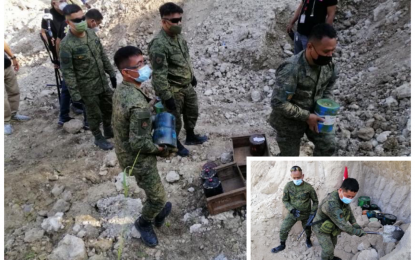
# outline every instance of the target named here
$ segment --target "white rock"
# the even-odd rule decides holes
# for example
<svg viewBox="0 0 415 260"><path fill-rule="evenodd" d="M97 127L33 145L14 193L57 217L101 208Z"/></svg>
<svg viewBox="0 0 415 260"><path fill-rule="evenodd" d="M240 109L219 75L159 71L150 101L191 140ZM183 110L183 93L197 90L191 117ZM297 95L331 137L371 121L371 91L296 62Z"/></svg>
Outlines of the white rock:
<svg viewBox="0 0 415 260"><path fill-rule="evenodd" d="M128 172L127 171L125 178L126 185L128 188L128 190L134 193L138 193L139 192L139 188L136 181L135 176L128 176ZM124 183L123 185L124 179L124 173L122 172L115 177L115 184L117 192L124 191Z"/></svg>
<svg viewBox="0 0 415 260"><path fill-rule="evenodd" d="M222 153L221 156L221 163L226 164L231 162L232 160L232 154L228 152L224 153Z"/></svg>
<svg viewBox="0 0 415 260"><path fill-rule="evenodd" d="M41 239L43 236L45 232L43 229L37 228L35 228L30 230L25 233L24 241L28 243L31 243Z"/></svg>
<svg viewBox="0 0 415 260"><path fill-rule="evenodd" d="M88 257L84 242L83 240L74 236L70 235L67 234L59 243L57 248L53 250L53 251L49 256L48 260L84 260L88 259Z"/></svg>
<svg viewBox="0 0 415 260"><path fill-rule="evenodd" d="M72 229L74 232L78 233L80 231L81 227L79 224L75 224Z"/></svg>
<svg viewBox="0 0 415 260"><path fill-rule="evenodd" d="M358 254L357 260L378 260L378 254L376 250L372 248L372 249L362 251L359 255Z"/></svg>
<svg viewBox="0 0 415 260"><path fill-rule="evenodd" d="M204 94L205 96L209 96L213 94L213 91L210 89L209 89L205 91Z"/></svg>
<svg viewBox="0 0 415 260"><path fill-rule="evenodd" d="M60 229L64 227L62 223L62 218L64 214L65 213L59 212L55 214L55 216L47 218L48 219L43 220L41 226L45 231L49 233L56 232Z"/></svg>
<svg viewBox="0 0 415 260"><path fill-rule="evenodd" d="M387 98L386 98L385 102L389 107L394 106L398 106L398 101L394 98L391 96Z"/></svg>
<svg viewBox="0 0 415 260"><path fill-rule="evenodd" d="M192 187L191 187L187 190L192 193L196 190Z"/></svg>
<svg viewBox="0 0 415 260"><path fill-rule="evenodd" d="M251 93L251 95L252 101L257 102L261 100L261 95L259 91L255 90L254 89Z"/></svg>
<svg viewBox="0 0 415 260"><path fill-rule="evenodd" d="M376 67L369 67L368 70L370 72L376 71L378 68Z"/></svg>
<svg viewBox="0 0 415 260"><path fill-rule="evenodd" d="M131 235L133 238L137 238L137 239L141 238L141 234L139 232L135 227L135 225L133 225L131 231Z"/></svg>
<svg viewBox="0 0 415 260"><path fill-rule="evenodd" d="M78 119L73 119L69 121L65 123L64 122L63 128L65 131L69 133L74 134L78 133L83 127L83 121Z"/></svg>
<svg viewBox="0 0 415 260"><path fill-rule="evenodd" d="M57 197L64 191L65 187L57 184L55 184L51 192L55 197Z"/></svg>
<svg viewBox="0 0 415 260"><path fill-rule="evenodd" d="M70 202L72 199L72 195L71 191L67 190L61 195L61 197L62 199L68 202Z"/></svg>
<svg viewBox="0 0 415 260"><path fill-rule="evenodd" d="M178 181L180 179L180 175L174 171L170 171L166 176L166 181L170 183L172 183Z"/></svg>
<svg viewBox="0 0 415 260"><path fill-rule="evenodd" d="M107 167L115 167L117 164L117 157L115 153L115 151L112 151L110 152L105 156L104 161L104 165Z"/></svg>
<svg viewBox="0 0 415 260"><path fill-rule="evenodd" d="M393 92L395 92L398 99L408 98L411 97L411 89L409 84L405 83L399 87Z"/></svg>
<svg viewBox="0 0 415 260"><path fill-rule="evenodd" d="M49 217L54 215L59 212L67 212L70 208L71 204L68 202L62 199L58 199L51 210L51 211L48 212L48 215Z"/></svg>
<svg viewBox="0 0 415 260"><path fill-rule="evenodd" d="M380 143L384 143L387 139L391 132L392 131L386 131L382 132L382 133L378 135L376 140Z"/></svg>
<svg viewBox="0 0 415 260"><path fill-rule="evenodd" d="M190 233L199 233L203 232L202 228L202 224L195 224L191 226L190 229Z"/></svg>

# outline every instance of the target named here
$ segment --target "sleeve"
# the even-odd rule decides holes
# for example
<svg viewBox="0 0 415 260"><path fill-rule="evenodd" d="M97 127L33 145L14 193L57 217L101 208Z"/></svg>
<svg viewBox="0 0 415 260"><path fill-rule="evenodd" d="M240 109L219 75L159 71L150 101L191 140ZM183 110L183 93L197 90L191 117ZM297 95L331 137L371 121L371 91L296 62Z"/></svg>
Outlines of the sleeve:
<svg viewBox="0 0 415 260"><path fill-rule="evenodd" d="M73 101L78 101L82 99L82 98L78 89L77 90L77 85L75 71L74 71L72 55L70 48L65 44L60 43L60 50L59 54L61 63L61 68L63 75L63 77L67 86Z"/></svg>
<svg viewBox="0 0 415 260"><path fill-rule="evenodd" d="M290 101L295 94L297 86L297 73L294 65L289 63L283 63L278 69L276 73L276 85L273 91L271 99L271 104L272 108L281 111L285 117L303 121L307 121L310 114L310 112L301 108L296 105L291 103Z"/></svg>
<svg viewBox="0 0 415 260"><path fill-rule="evenodd" d="M159 152L158 147L153 142L151 134L151 122L150 117L151 115L149 111L145 109L135 107L131 109L130 118L129 142L132 149L134 153L138 153L139 150L143 154L158 154Z"/></svg>
<svg viewBox="0 0 415 260"><path fill-rule="evenodd" d="M159 44L155 43L154 42L150 43L149 50L150 62L153 70L152 75L152 85L155 91L159 97L163 100L167 100L173 97L173 95L169 85L167 77L168 75L168 66L166 53L163 47Z"/></svg>
<svg viewBox="0 0 415 260"><path fill-rule="evenodd" d="M337 5L338 3L338 1L336 0L328 0L327 2L326 0L326 5L327 7Z"/></svg>
<svg viewBox="0 0 415 260"><path fill-rule="evenodd" d="M332 75L330 79L329 83L323 93L323 98L326 98L334 100L334 97L333 92L336 82L336 81L338 77L338 73L336 68L334 64L333 65L333 70Z"/></svg>
<svg viewBox="0 0 415 260"><path fill-rule="evenodd" d="M46 20L42 19L41 26L41 28L47 30L48 29Z"/></svg>
<svg viewBox="0 0 415 260"><path fill-rule="evenodd" d="M116 75L116 74L104 49L100 40L99 41L99 46L101 54L101 58L103 63L105 72L111 77L115 77Z"/></svg>
<svg viewBox="0 0 415 260"><path fill-rule="evenodd" d="M290 200L288 186L288 184L287 184L284 189L283 198L283 202L285 206L289 212L293 209L295 208L291 205Z"/></svg>
<svg viewBox="0 0 415 260"><path fill-rule="evenodd" d="M59 30L57 38L62 39L65 37L65 28L67 24L64 22L62 22L60 27Z"/></svg>
<svg viewBox="0 0 415 260"><path fill-rule="evenodd" d="M311 199L313 202L313 204L311 210L312 213L316 213L318 208L318 198L315 190L311 185L311 189L310 196L311 194Z"/></svg>
<svg viewBox="0 0 415 260"><path fill-rule="evenodd" d="M357 234L356 233L356 229L354 228L345 220L342 209L335 203L333 201L329 201L329 202L324 204L322 208L323 213L327 215L330 219L338 228L347 233L351 235Z"/></svg>

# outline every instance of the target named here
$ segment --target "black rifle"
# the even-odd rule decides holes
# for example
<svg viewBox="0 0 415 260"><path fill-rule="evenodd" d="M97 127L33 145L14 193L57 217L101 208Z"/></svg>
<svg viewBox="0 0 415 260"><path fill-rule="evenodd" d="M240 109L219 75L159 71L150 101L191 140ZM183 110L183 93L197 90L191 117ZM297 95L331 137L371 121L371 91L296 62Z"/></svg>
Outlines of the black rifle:
<svg viewBox="0 0 415 260"><path fill-rule="evenodd" d="M315 214L311 214L308 219L305 227L301 233L298 237L297 241L298 241L305 231L307 227L311 227L312 226L312 222L316 214L314 213Z"/></svg>
<svg viewBox="0 0 415 260"><path fill-rule="evenodd" d="M61 97L60 90L62 83L62 81L59 69L55 67L55 71L56 85L52 84L47 84L46 86L50 87L51 86L57 86L57 90L59 103L60 105L61 101ZM49 46L50 45L46 42L41 33L40 32L40 37L45 46L52 63L57 64L57 59L54 52L53 52Z"/></svg>

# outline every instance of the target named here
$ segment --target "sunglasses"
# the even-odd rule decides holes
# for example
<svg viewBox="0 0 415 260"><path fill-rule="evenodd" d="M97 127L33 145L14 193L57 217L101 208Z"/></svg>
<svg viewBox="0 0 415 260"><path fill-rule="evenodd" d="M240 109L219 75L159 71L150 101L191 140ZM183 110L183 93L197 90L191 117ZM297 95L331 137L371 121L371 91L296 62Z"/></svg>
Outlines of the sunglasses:
<svg viewBox="0 0 415 260"><path fill-rule="evenodd" d="M301 168L297 166L293 166L290 170L290 172L293 172L298 171L302 172L302 169Z"/></svg>
<svg viewBox="0 0 415 260"><path fill-rule="evenodd" d="M163 18L163 20L166 20L171 22L172 23L176 24L182 21L182 17L178 18L173 18L169 19L167 18Z"/></svg>
<svg viewBox="0 0 415 260"><path fill-rule="evenodd" d="M79 23L86 20L86 18L84 15L82 18L70 19L71 22L75 23Z"/></svg>

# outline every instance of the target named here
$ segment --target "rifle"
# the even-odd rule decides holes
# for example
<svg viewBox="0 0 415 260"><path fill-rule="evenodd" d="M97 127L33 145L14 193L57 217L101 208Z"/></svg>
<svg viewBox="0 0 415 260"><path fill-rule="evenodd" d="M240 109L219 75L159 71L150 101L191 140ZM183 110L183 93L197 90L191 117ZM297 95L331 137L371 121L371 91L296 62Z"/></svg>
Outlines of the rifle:
<svg viewBox="0 0 415 260"><path fill-rule="evenodd" d="M61 97L60 90L62 83L62 81L59 69L55 67L55 73L56 85L52 84L47 84L45 85L49 87L52 86L57 86L57 91L58 95L59 105L61 102ZM44 44L49 56L52 63L56 64L56 59L54 59L55 56L53 51L50 48L48 44L42 36L41 32L40 35L40 37L42 41Z"/></svg>
<svg viewBox="0 0 415 260"><path fill-rule="evenodd" d="M312 214L311 214L308 219L305 227L299 236L298 235L297 241L298 241L305 231L307 227L311 227L312 226L312 222L316 214L316 213Z"/></svg>

